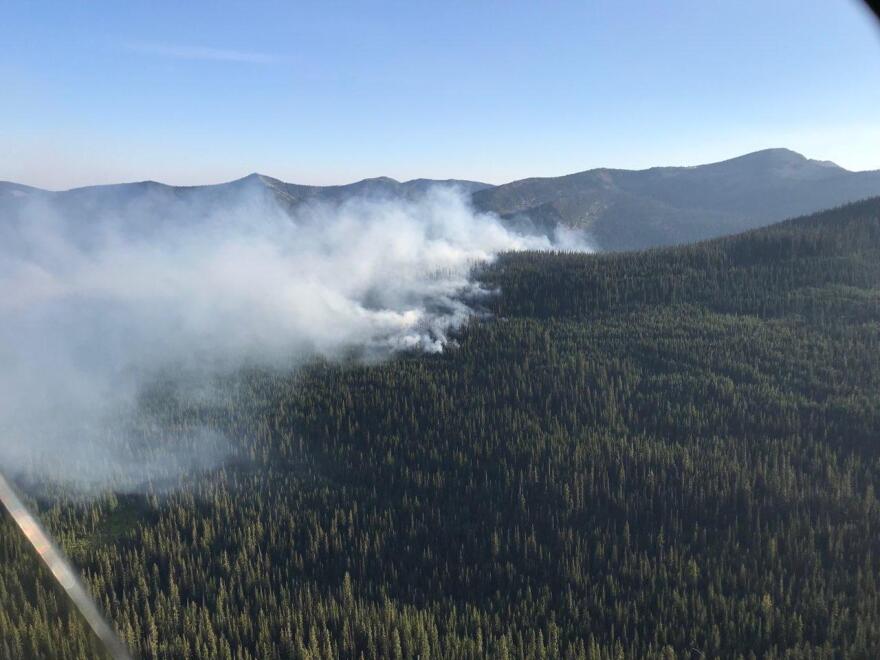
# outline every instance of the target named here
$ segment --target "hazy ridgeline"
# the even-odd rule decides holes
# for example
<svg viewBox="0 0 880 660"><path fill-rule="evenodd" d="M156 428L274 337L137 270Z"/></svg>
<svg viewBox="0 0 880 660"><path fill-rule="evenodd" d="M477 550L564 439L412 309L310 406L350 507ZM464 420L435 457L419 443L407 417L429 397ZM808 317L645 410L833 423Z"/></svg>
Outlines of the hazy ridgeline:
<svg viewBox="0 0 880 660"><path fill-rule="evenodd" d="M880 508L876 499L880 460L880 200L872 200L733 237L680 248L614 255L507 253L479 273L477 286L501 292L480 302L490 314L459 326L443 353L407 352L374 363L315 360L296 374L255 364L232 375L203 404L171 387L150 388L139 403L171 435L199 427L228 441L226 462L160 495L101 495L87 500L44 496L35 503L133 649L144 658L525 657L610 659L624 657L872 658L880 645ZM19 657L34 652L87 656L81 625L59 614L52 590L25 569L27 560L7 526L0 538L0 595L0 656Z"/></svg>
<svg viewBox="0 0 880 660"><path fill-rule="evenodd" d="M453 187L429 187L405 199L359 195L335 202L317 201L286 209L256 178L233 185L179 191L158 186L77 191L62 200L35 194L0 223L0 412L0 460L6 470L35 482L46 479L88 489L110 486L122 490L172 484L186 470L214 467L229 453L229 439L216 430L194 424L170 431L144 402L150 389L173 387L180 405L225 405L227 394L217 383L244 366L286 370L315 358L378 359L402 349L440 351L450 330L460 327L472 310L461 300L480 296L483 290L469 276L473 266L491 261L499 251L555 247L587 249L572 231L556 237L519 234L502 226L494 215L474 212L461 191Z"/></svg>

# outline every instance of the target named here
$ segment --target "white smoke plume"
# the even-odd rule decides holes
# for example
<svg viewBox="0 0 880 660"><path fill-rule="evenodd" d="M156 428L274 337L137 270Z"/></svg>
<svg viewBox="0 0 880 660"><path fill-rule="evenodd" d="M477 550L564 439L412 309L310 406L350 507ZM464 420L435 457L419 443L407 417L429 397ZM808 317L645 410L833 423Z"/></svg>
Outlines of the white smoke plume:
<svg viewBox="0 0 880 660"><path fill-rule="evenodd" d="M7 219L0 217L0 459L5 470L42 474L57 481L103 486L148 481L151 475L210 465L222 460L225 442L205 430L136 458L127 453L108 421L131 413L141 386L158 372L193 373L229 372L245 364L268 366L287 365L318 356L333 358L357 350L361 355L382 356L399 349L442 351L449 331L461 325L472 312L461 299L479 290L470 275L472 268L502 251L526 249L588 249L582 237L567 231L555 242L547 237L514 233L493 216L474 212L464 196L452 188L433 188L416 200L357 198L334 204L309 204L286 210L261 186L249 185L222 197L191 195L171 203L146 192L130 203L104 209L100 203L79 204L76 214L38 198Z"/></svg>

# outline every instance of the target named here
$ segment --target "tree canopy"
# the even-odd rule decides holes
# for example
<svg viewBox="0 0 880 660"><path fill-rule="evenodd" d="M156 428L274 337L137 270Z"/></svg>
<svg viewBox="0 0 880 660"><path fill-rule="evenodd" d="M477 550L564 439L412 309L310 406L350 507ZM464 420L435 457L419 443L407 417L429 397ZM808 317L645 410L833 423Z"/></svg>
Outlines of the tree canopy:
<svg viewBox="0 0 880 660"><path fill-rule="evenodd" d="M142 658L630 658L867 658L880 650L880 509L876 496L880 465L880 199L873 199L728 238L682 247L621 254L508 253L478 274L491 293L472 302L482 310L440 355L403 354L378 364L316 362L297 372L246 369L224 382L231 393L220 402L182 405L171 388L158 386L142 398L141 438L147 443L167 430L216 429L234 442L234 455L225 465L153 492L80 498L62 491L32 492L34 504L134 652ZM0 657L92 657L87 636L4 518L0 524Z"/></svg>

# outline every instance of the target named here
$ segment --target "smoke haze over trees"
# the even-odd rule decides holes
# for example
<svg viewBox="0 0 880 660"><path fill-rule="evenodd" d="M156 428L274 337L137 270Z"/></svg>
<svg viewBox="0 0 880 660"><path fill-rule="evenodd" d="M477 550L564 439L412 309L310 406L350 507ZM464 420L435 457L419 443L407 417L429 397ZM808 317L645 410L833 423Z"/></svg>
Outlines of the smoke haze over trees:
<svg viewBox="0 0 880 660"><path fill-rule="evenodd" d="M169 492L76 499L61 492L33 501L133 649L146 658L519 657L559 658L686 657L698 652L710 657L871 657L880 645L878 458L880 385L880 200L875 199L732 237L678 248L619 255L579 255L539 252L506 253L479 272L479 285L501 291L483 302L494 315L467 321L442 353L402 353L379 363L313 361L296 375L260 367L243 370L226 380L227 398L201 405L160 386L142 400L142 413L170 432L205 427L230 440L230 460ZM4 603L0 611L0 656L84 648L88 640L74 619L59 636L57 596L38 577L31 580L39 608L16 586L27 561L4 519L0 548Z"/></svg>
<svg viewBox="0 0 880 660"><path fill-rule="evenodd" d="M460 188L436 186L416 191L407 199L360 195L333 202L320 200L285 209L255 178L231 187L193 189L180 196L162 187L76 192L61 205L40 195L28 197L0 225L0 398L5 402L0 415L0 456L6 469L93 486L135 487L157 477L174 477L178 468L215 466L226 451L227 439L208 429L191 429L186 436L162 436L130 422L146 387L156 381L174 381L192 400L211 400L211 378L248 366L291 368L314 357L376 359L400 350L440 351L450 330L460 327L472 310L463 300L486 294L470 276L473 266L489 262L501 251L561 247L585 249L589 246L574 232L528 236L505 228L493 214L473 212Z"/></svg>

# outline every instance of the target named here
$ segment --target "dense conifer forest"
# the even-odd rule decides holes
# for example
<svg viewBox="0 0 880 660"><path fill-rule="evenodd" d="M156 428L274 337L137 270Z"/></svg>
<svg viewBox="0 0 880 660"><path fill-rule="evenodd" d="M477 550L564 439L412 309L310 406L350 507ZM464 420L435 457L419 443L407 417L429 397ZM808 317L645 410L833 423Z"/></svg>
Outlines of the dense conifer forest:
<svg viewBox="0 0 880 660"><path fill-rule="evenodd" d="M84 498L23 488L134 652L140 658L633 658L872 658L880 651L880 199L873 199L731 237L683 247L603 255L506 253L478 276L497 293L476 301L482 311L441 355L404 354L382 363L316 363L295 373L248 370L236 376L221 404L183 405L166 386L144 395L142 437L161 439L162 429L214 429L235 442L233 457L220 468L154 491ZM93 657L89 637L6 519L0 520L0 658Z"/></svg>

